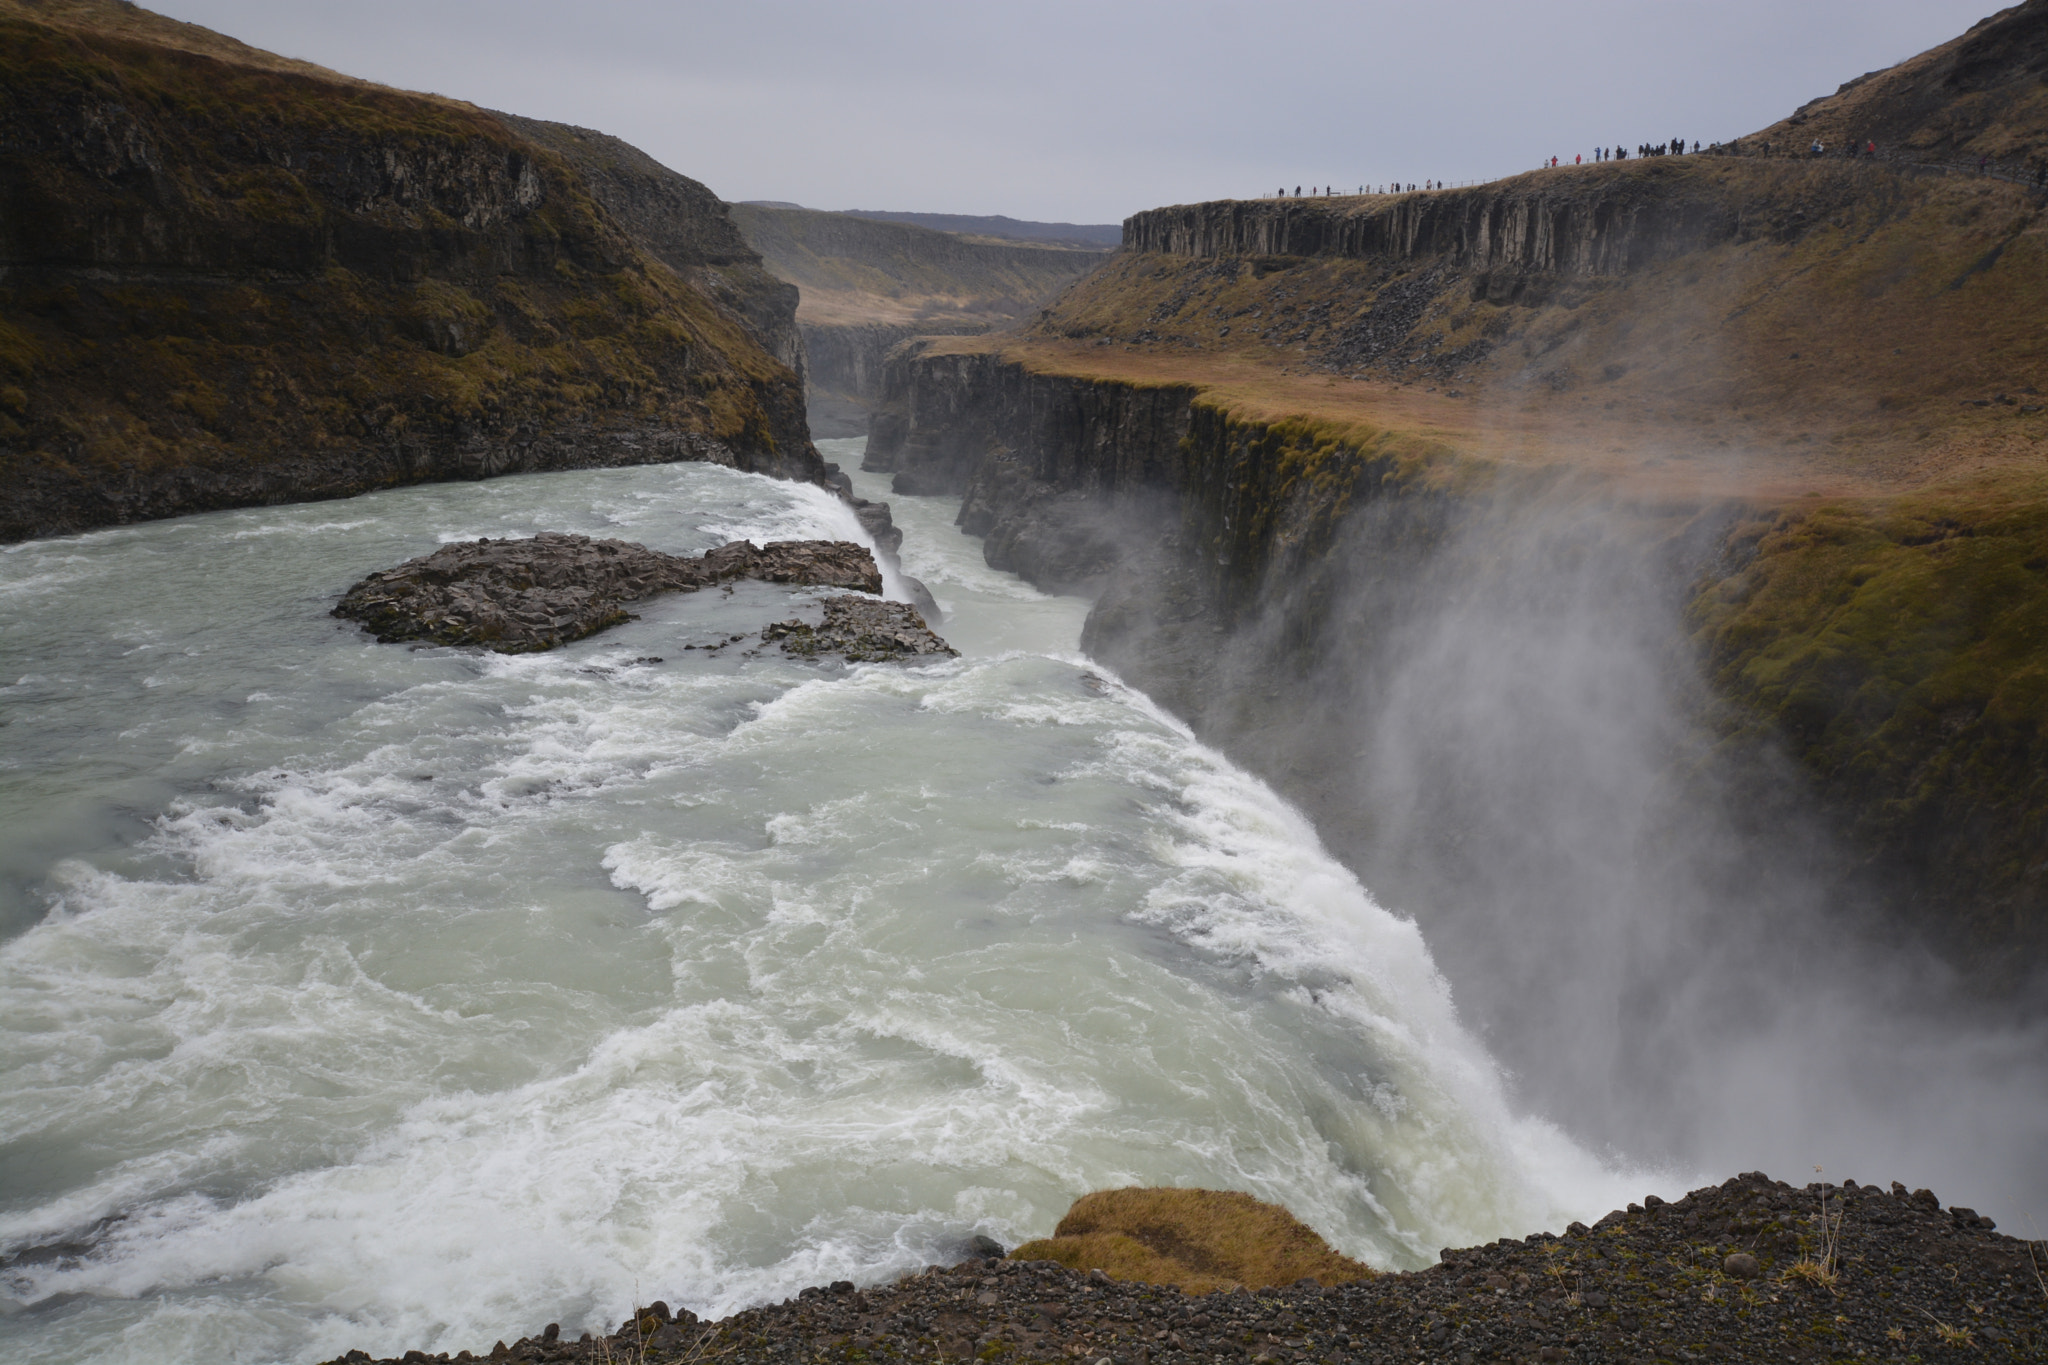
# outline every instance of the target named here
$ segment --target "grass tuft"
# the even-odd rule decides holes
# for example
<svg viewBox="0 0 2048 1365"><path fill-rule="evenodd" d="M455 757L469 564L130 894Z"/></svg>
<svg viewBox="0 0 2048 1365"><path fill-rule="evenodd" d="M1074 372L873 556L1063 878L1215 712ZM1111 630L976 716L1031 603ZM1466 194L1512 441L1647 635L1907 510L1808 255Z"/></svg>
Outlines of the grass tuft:
<svg viewBox="0 0 2048 1365"><path fill-rule="evenodd" d="M1370 1278L1377 1272L1336 1252L1316 1233L1283 1208L1242 1193L1192 1189L1132 1188L1091 1193L1075 1203L1050 1238L1027 1243L1011 1253L1016 1260L1051 1260L1077 1270L1099 1269L1119 1280L1168 1285L1196 1294L1239 1287L1253 1289L1284 1287L1309 1277L1326 1286Z"/></svg>

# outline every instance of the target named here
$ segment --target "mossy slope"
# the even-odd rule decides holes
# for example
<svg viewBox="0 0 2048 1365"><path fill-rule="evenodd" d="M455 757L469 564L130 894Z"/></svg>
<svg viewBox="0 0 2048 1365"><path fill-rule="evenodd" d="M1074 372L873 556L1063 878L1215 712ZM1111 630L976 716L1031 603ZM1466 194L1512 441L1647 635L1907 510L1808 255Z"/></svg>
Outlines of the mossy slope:
<svg viewBox="0 0 2048 1365"><path fill-rule="evenodd" d="M803 478L823 472L804 430L796 376L764 348L743 317L640 249L566 160L481 110L272 63L235 60L79 25L0 17L0 465L8 474L0 539L244 502L347 494L394 481L692 456ZM66 19L138 14L124 7L68 5Z"/></svg>
<svg viewBox="0 0 2048 1365"><path fill-rule="evenodd" d="M1876 868L1922 890L1954 937L1996 954L2008 979L2026 974L2048 941L2048 606L2048 486L2037 477L1952 486L1891 499L1864 499L1760 514L1739 524L1729 537L1722 571L1704 581L1688 613L1717 691L1729 706L1729 743L1765 738L1787 744L1828 800L1844 813L1856 846Z"/></svg>

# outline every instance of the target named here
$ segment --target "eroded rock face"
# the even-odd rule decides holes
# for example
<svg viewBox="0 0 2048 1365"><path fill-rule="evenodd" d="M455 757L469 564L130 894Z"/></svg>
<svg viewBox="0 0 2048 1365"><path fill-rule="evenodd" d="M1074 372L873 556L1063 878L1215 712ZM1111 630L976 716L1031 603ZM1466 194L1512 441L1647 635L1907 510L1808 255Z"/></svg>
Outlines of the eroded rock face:
<svg viewBox="0 0 2048 1365"><path fill-rule="evenodd" d="M460 542L365 578L349 589L331 614L359 622L385 643L416 639L445 645L475 645L506 653L541 652L629 619L624 604L667 591L686 591L746 577L779 584L829 586L879 594L883 586L879 570L865 546L839 541L730 542L698 557L668 555L631 542L545 532L530 539Z"/></svg>
<svg viewBox="0 0 2048 1365"><path fill-rule="evenodd" d="M906 604L850 596L824 599L824 623L815 627L796 619L774 623L762 630L762 643L780 642L785 653L811 658L837 655L851 662L891 661L928 655L956 656L958 652L928 628L918 610Z"/></svg>

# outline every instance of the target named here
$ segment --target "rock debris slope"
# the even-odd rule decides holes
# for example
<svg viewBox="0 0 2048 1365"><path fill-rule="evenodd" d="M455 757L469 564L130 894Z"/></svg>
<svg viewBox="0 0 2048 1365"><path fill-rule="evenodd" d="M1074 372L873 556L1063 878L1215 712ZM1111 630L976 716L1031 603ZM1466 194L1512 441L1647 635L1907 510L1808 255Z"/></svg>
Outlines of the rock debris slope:
<svg viewBox="0 0 2048 1365"><path fill-rule="evenodd" d="M711 1323L658 1302L640 1310L610 1337L566 1341L557 1327L488 1350L491 1359L785 1362L934 1360L1080 1361L1143 1365L1246 1360L1256 1365L1513 1361L2039 1361L2048 1350L2048 1295L2029 1244L1999 1234L1968 1209L1943 1209L1930 1192L1870 1186L1791 1186L1752 1172L1669 1203L1651 1197L1586 1227L1442 1253L1441 1263L1419 1273L1382 1275L1325 1289L1312 1281L1259 1293L1238 1289L1198 1295L1041 1261L972 1260L863 1290L845 1281ZM408 1352L405 1362L452 1358ZM340 1360L355 1365L370 1358L353 1351Z"/></svg>

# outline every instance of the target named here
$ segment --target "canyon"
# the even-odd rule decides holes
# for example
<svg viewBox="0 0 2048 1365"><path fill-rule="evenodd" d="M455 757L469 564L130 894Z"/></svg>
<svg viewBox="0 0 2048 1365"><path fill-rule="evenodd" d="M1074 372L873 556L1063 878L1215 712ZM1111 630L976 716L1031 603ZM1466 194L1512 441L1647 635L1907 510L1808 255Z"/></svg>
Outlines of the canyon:
<svg viewBox="0 0 2048 1365"><path fill-rule="evenodd" d="M865 435L880 391L884 356L892 347L914 336L975 335L1008 329L1104 260L1108 252L1083 241L1000 238L971 232L982 220L939 218L967 231L782 205L740 204L731 207L732 218L772 275L801 289L795 315L805 350L807 411L812 434L820 438ZM1055 231L1067 225L1015 224L1011 230Z"/></svg>
<svg viewBox="0 0 2048 1365"><path fill-rule="evenodd" d="M0 0L0 576L11 601L0 971L14 1081L0 1336L51 1360L199 1326L212 1354L278 1359L499 1343L497 1359L901 1356L1394 1359L1438 1347L1479 1356L1864 1350L2039 1349L2026 1248L1968 1207L1841 1178L1837 1162L2023 1208L2040 1196L2042 990L2048 979L2048 203L2019 169L2042 156L2048 0L2033 0L1724 148L1529 173L1453 191L1183 203L1134 214L1119 246L991 236L984 220L733 205L615 136L362 82L110 0ZM1692 1174L1813 1155L1832 1173L1798 1186L1751 1173L1680 1196ZM1891 145L1874 157L1784 153L1868 129ZM944 640L910 604L947 602Z"/></svg>
<svg viewBox="0 0 2048 1365"><path fill-rule="evenodd" d="M2036 317L2048 280L2042 200L2029 184L1958 170L1911 144L1879 157L1765 155L1756 136L1714 152L1548 169L1458 191L1183 204L1133 215L1119 256L1010 335L915 340L891 355L865 461L903 493L956 496L991 565L1096 595L1083 645L1306 810L1334 853L1422 926L1482 1033L1548 1109L1593 1139L1681 1152L1739 1118L1752 1068L1829 1055L1853 1070L1883 1054L1828 1021L2035 1017L2048 951L2048 590L2048 360ZM2027 92L2046 5L2010 9L1957 41L2007 58L1970 68L1979 86ZM2021 93L2006 143L2035 149Z"/></svg>

